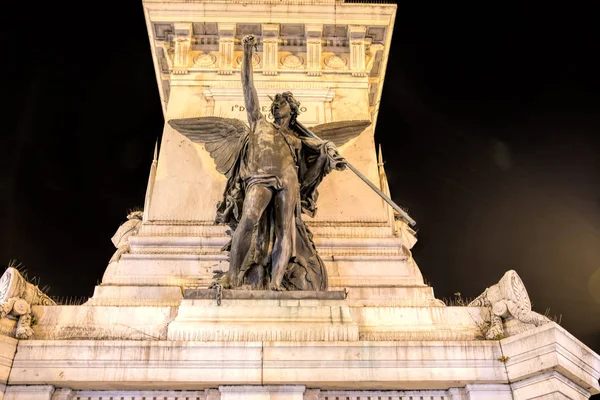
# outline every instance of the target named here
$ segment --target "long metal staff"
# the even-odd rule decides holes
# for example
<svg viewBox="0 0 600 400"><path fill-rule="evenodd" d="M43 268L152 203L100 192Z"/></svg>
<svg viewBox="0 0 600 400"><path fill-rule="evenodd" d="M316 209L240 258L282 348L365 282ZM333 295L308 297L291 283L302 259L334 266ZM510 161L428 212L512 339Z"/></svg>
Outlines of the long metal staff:
<svg viewBox="0 0 600 400"><path fill-rule="evenodd" d="M351 164L345 159L346 166L353 172L395 210L399 213L402 218L411 226L417 225L415 220L414 220L403 210L390 198L385 194L374 184ZM294 124L308 136L323 141L319 137L307 128L300 123L297 120Z"/></svg>

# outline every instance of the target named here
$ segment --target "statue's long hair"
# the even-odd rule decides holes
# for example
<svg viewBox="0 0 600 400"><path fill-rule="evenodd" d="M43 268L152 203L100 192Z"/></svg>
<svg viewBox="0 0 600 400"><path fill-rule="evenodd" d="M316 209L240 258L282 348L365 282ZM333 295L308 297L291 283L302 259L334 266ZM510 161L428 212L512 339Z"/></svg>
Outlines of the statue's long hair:
<svg viewBox="0 0 600 400"><path fill-rule="evenodd" d="M290 107L291 111L291 118L290 125L295 125L296 119L300 112L299 110L300 106L300 102L296 100L291 92L285 92L277 95L272 100L271 110L271 114L274 115L273 110L274 112L274 106L278 104L283 100L287 101Z"/></svg>

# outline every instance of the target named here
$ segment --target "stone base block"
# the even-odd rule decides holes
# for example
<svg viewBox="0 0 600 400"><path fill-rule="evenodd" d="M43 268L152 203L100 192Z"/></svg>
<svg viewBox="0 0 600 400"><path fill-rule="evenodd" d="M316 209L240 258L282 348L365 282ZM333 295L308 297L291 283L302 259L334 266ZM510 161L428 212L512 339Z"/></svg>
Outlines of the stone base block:
<svg viewBox="0 0 600 400"><path fill-rule="evenodd" d="M305 387L300 385L296 385L292 386L219 386L220 396L220 400L303 400L304 398Z"/></svg>
<svg viewBox="0 0 600 400"><path fill-rule="evenodd" d="M352 318L359 325L360 333L360 340L381 341L412 340L474 340L484 334L480 327L487 318L488 310L483 308L475 307L350 307Z"/></svg>
<svg viewBox="0 0 600 400"><path fill-rule="evenodd" d="M124 254L118 262L109 263L102 280L102 285L129 286L171 286L208 287L212 282L215 270L227 271L229 267L228 256L219 252L212 254L176 253L172 254L160 253L140 253ZM411 258L405 255L373 255L358 254L321 255L328 273L330 287L426 287L418 267Z"/></svg>
<svg viewBox="0 0 600 400"><path fill-rule="evenodd" d="M196 299L198 300L183 300L179 308L178 315L168 328L168 340L204 341L358 341L358 326L352 320L349 308L343 300L233 300L223 299L220 306L216 300Z"/></svg>
<svg viewBox="0 0 600 400"><path fill-rule="evenodd" d="M181 288L176 286L108 286L102 285L96 286L93 296L83 305L90 306L178 306L183 298Z"/></svg>
<svg viewBox="0 0 600 400"><path fill-rule="evenodd" d="M16 385L14 386L7 386L4 396L4 400L51 400L55 389L53 385L38 385L28 386Z"/></svg>
<svg viewBox="0 0 600 400"><path fill-rule="evenodd" d="M33 306L32 311L37 319L37 323L33 325L34 339L57 340L73 339L116 340L128 339L137 340L162 340L166 339L167 324L174 318L178 307L156 307L92 306L56 306Z"/></svg>

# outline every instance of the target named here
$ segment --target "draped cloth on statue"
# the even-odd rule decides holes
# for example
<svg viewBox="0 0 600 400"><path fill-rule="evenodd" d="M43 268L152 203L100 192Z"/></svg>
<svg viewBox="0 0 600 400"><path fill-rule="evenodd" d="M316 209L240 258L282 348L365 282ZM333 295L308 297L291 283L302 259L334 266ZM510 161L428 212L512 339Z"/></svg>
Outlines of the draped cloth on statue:
<svg viewBox="0 0 600 400"><path fill-rule="evenodd" d="M300 137L301 146L297 148L289 146L297 165L297 177L300 189L297 198L292 239L292 254L286 269L282 285L286 290L308 290L325 291L328 285L326 269L316 250L311 233L300 215L304 213L311 217L315 215L318 196L317 188L324 176L336 168L339 159L331 142L304 137ZM246 191L250 185L260 185L275 191L283 189L283 184L278 177L270 175L248 175L245 170L248 144L248 134L241 138L241 147L228 179L222 200L217 207L216 222L228 224L234 231L240 221ZM275 208L273 198L252 233L251 243L248 253L245 257L238 276L243 283L257 289L265 289L271 269L271 255L275 240ZM224 249L229 250L231 242Z"/></svg>

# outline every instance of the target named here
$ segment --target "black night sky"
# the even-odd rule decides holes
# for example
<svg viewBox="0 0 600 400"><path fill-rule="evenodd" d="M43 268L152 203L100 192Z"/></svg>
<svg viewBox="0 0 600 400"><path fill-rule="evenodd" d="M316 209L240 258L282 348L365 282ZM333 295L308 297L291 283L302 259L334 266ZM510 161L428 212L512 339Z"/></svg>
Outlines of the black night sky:
<svg viewBox="0 0 600 400"><path fill-rule="evenodd" d="M418 221L418 242L412 252L426 280L432 285L438 298L453 298L455 291L472 298L499 280L507 269L515 269L524 281L537 311L563 317L560 324L600 354L600 101L596 11L589 9L535 7L524 9L498 3L465 7L407 2L399 6L375 139L382 144L392 197ZM4 41L4 91L0 170L0 261L18 260L56 296L91 296L115 248L109 240L132 207L142 206L155 141L161 136L163 121L141 2L109 0L75 7L67 2L10 2L5 6Z"/></svg>

